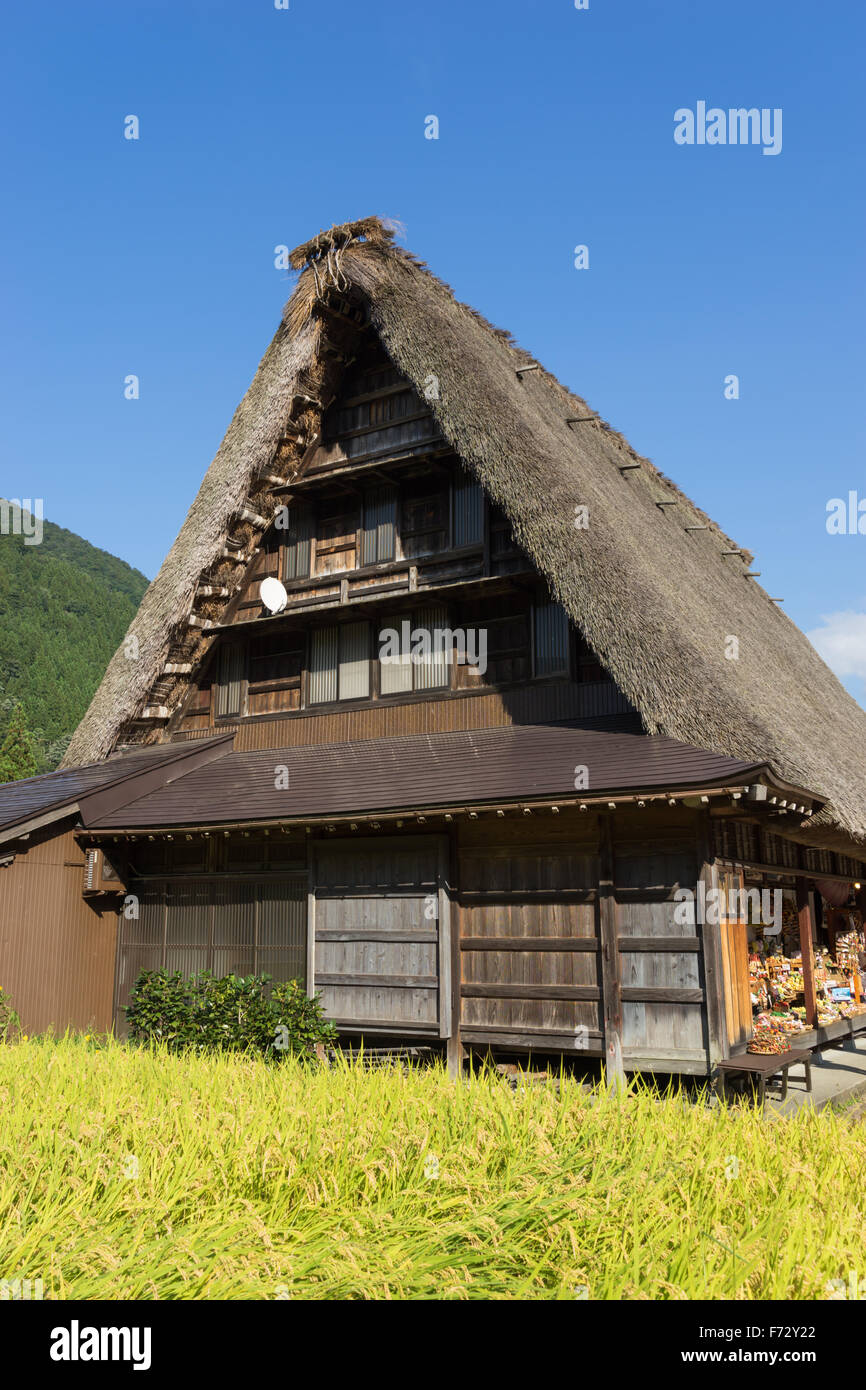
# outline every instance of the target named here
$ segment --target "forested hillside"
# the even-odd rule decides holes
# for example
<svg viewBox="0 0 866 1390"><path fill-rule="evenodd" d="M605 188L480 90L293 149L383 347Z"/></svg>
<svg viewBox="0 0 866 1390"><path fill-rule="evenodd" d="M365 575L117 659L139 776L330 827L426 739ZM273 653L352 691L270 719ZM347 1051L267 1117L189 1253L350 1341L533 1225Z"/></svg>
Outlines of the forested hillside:
<svg viewBox="0 0 866 1390"><path fill-rule="evenodd" d="M54 768L64 753L67 741L84 713L108 663L134 615L148 582L143 574L64 528L44 521L42 544L25 545L22 535L0 534L0 744L18 703L23 706L26 726L32 736L40 772Z"/></svg>

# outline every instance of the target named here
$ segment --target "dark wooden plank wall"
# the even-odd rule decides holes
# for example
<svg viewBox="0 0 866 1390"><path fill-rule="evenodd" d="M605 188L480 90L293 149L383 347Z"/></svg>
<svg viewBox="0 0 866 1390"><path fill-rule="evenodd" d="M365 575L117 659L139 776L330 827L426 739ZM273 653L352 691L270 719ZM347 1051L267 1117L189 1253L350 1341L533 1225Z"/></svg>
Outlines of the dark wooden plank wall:
<svg viewBox="0 0 866 1390"><path fill-rule="evenodd" d="M556 1038L558 1047L578 1049L579 1028L584 1027L587 1054L601 1052L602 1032L597 917L598 852L593 824L563 816L561 824L550 817L461 822L458 835L459 859L457 909L461 947L461 1028L466 1039L513 1043Z"/></svg>
<svg viewBox="0 0 866 1390"><path fill-rule="evenodd" d="M447 1037L457 1026L465 1043L607 1056L611 1068L618 1057L624 1069L705 1072L709 1065L707 965L713 980L713 1007L723 1008L715 941L704 963L704 929L674 921L674 892L681 886L695 890L704 860L700 813L681 806L633 809L623 804L613 813L563 808L560 814L462 817L440 836L408 829L394 836L363 830L342 840L317 829L306 837L311 871L308 930L312 930L315 987L322 991L326 1011L344 1030ZM297 862L297 838L284 846L278 836L267 849L254 836L212 840L206 854L237 867L245 855L254 874L279 847L282 858ZM192 892L199 891L189 876L195 844L175 841L159 858L160 873L174 857ZM198 909L177 899L178 919L170 935L180 945ZM443 904L451 909L454 958L443 924ZM726 1051L714 1021L713 1060ZM437 902L433 918L425 910L432 898Z"/></svg>
<svg viewBox="0 0 866 1390"><path fill-rule="evenodd" d="M707 1042L703 941L700 926L676 923L674 894L680 886L696 893L701 864L697 835L698 819L695 812L679 807L663 811L622 809L612 816L615 895L622 995L623 1057L626 1069L639 1069L652 1063L671 1063L675 1069L704 1069L707 1061Z"/></svg>
<svg viewBox="0 0 866 1390"><path fill-rule="evenodd" d="M700 865L696 814L689 809L631 810L624 807L612 814L565 812L560 816L461 822L458 833L459 875L458 909L461 947L461 1029L466 1040L542 1046L543 1039L560 1049L573 1049L580 1024L588 1028L588 1055L607 1055L610 1069L663 1069L703 1072L707 1066L706 989L700 928L674 922L674 893L680 885L695 891Z"/></svg>
<svg viewBox="0 0 866 1390"><path fill-rule="evenodd" d="M440 1032L440 977L445 962L441 962L439 897L443 862L444 837L407 836L401 841L317 842L313 848L315 983L327 1015L345 1030L398 1030L406 1034ZM450 1019L443 1019L446 1033L450 1031Z"/></svg>

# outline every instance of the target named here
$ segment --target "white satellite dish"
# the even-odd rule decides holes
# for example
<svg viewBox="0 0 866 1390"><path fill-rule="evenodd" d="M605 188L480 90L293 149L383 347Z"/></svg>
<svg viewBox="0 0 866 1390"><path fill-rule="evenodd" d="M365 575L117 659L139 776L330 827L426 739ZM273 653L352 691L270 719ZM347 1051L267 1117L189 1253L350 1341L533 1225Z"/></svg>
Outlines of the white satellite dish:
<svg viewBox="0 0 866 1390"><path fill-rule="evenodd" d="M274 577L267 577L261 582L260 589L261 600L265 607L273 614L278 613L284 610L288 601L288 594L283 584Z"/></svg>

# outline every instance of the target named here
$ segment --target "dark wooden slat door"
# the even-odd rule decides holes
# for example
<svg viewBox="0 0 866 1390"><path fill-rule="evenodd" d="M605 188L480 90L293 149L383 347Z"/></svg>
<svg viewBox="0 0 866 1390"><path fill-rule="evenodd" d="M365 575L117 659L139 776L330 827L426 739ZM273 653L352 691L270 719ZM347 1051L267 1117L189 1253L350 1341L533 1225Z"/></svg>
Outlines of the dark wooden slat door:
<svg viewBox="0 0 866 1390"><path fill-rule="evenodd" d="M487 828L481 824L460 847L461 1030L464 1037L524 1046L555 1037L557 1047L600 1053L603 1033L597 897L598 859L594 843L573 844L571 840L530 843L521 827Z"/></svg>
<svg viewBox="0 0 866 1390"><path fill-rule="evenodd" d="M450 971L444 881L445 837L418 836L395 841L333 842L316 846L313 862L314 889L311 930L314 937L314 988L320 993L326 1015L343 1029L449 1036L450 1028Z"/></svg>

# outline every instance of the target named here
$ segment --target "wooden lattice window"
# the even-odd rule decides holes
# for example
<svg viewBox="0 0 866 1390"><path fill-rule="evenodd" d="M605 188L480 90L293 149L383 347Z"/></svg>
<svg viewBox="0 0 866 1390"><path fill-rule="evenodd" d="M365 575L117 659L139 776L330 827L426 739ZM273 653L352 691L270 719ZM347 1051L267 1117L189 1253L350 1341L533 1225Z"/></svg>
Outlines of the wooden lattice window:
<svg viewBox="0 0 866 1390"><path fill-rule="evenodd" d="M409 558L436 553L445 549L447 544L448 504L447 492L440 489L435 492L428 481L422 493L417 487L407 491L402 500L400 532L403 556Z"/></svg>

